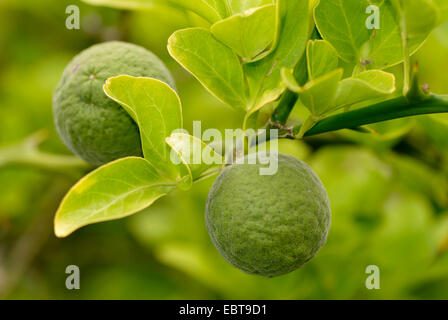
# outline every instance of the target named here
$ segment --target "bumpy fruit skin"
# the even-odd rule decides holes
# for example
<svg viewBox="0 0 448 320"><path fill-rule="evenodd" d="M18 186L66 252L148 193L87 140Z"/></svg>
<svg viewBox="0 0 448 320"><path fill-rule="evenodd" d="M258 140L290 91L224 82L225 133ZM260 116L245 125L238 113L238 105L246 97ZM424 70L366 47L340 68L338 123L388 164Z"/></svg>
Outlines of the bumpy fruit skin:
<svg viewBox="0 0 448 320"><path fill-rule="evenodd" d="M107 97L103 91L103 85L108 78L120 75L129 75L137 77L151 77L165 82L174 88L175 84L169 72L159 58L144 48L128 43L113 41L92 46L79 54L68 64L54 93L53 100L53 108L56 127L61 139L72 152L89 162L96 165L101 165L126 156L142 156L139 131L136 124L121 106Z"/></svg>
<svg viewBox="0 0 448 320"><path fill-rule="evenodd" d="M314 257L326 241L330 223L330 210L328 197L325 189L318 177L305 163L295 158L282 154L278 154L279 166L277 174L272 176L260 176L259 169L263 165L235 164L224 169L215 182L209 194L206 209L206 224L213 243L226 260L246 273L269 277L279 276L295 270Z"/></svg>

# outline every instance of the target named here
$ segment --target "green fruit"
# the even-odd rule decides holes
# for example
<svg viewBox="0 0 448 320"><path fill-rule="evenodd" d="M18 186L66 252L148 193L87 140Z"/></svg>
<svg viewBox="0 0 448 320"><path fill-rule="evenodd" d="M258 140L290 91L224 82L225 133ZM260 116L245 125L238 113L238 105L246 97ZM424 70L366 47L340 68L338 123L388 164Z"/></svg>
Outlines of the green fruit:
<svg viewBox="0 0 448 320"><path fill-rule="evenodd" d="M206 224L213 243L226 260L236 267L247 273L270 277L282 275L295 270L314 257L321 247L325 244L330 224L330 210L328 197L325 189L318 177L304 162L290 156L278 153L278 172L273 176L261 176L259 170L266 165L236 164L225 168L215 182L209 194L206 209Z"/></svg>
<svg viewBox="0 0 448 320"><path fill-rule="evenodd" d="M103 85L108 78L120 75L128 75L138 77L151 77L165 82L174 88L175 84L169 72L162 62L152 53L141 47L132 44L121 42L106 42L91 47L80 53L68 64L56 89L53 98L53 106L56 128L62 140L71 151L92 164L99 165L121 158L129 156L142 156L140 136L137 125L120 105L107 97L103 91Z"/></svg>

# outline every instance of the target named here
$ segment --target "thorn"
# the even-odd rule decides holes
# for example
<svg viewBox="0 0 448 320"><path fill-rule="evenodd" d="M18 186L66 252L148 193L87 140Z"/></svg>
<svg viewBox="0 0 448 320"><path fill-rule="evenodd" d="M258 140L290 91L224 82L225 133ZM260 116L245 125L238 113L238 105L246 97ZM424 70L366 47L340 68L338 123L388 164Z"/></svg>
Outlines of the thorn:
<svg viewBox="0 0 448 320"><path fill-rule="evenodd" d="M409 90L406 95L409 100L412 101L421 101L426 100L429 96L430 91L429 90L429 86L430 85L426 84L422 86L419 83L419 77L418 73L419 69L419 65L417 61L413 66L412 71L411 82Z"/></svg>
<svg viewBox="0 0 448 320"><path fill-rule="evenodd" d="M414 64L413 71L415 73L417 73L419 70L419 65L418 61Z"/></svg>
<svg viewBox="0 0 448 320"><path fill-rule="evenodd" d="M352 128L349 130L355 131L360 133L371 134L378 134L378 131L375 130L369 127L362 126L360 127Z"/></svg>
<svg viewBox="0 0 448 320"><path fill-rule="evenodd" d="M289 126L285 124L284 125L274 122L270 119L268 122L268 125L272 128L279 129L277 130L285 131L285 134L279 136L283 138L293 138L294 136L294 128L293 126Z"/></svg>

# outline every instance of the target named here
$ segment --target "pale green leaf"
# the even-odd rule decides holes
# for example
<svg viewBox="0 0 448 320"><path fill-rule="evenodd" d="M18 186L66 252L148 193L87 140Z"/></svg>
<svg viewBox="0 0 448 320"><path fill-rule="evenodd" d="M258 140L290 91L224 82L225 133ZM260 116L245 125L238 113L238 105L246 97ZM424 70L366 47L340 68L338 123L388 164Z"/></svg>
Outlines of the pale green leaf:
<svg viewBox="0 0 448 320"><path fill-rule="evenodd" d="M121 105L129 114L139 126L143 152L145 158L162 174L179 181L183 178L179 174L180 168L170 161L170 148L166 145L165 140L173 132L182 128L182 112L180 99L175 91L165 83L155 79L149 78L139 78L128 76L118 76L107 80L104 88L105 94Z"/></svg>
<svg viewBox="0 0 448 320"><path fill-rule="evenodd" d="M212 34L219 40L234 50L239 56L243 57L248 62L264 51L274 42L276 18L276 9L275 5L268 5L259 8L248 10L243 13L234 15L218 22L211 27Z"/></svg>
<svg viewBox="0 0 448 320"><path fill-rule="evenodd" d="M317 79L312 80L305 85L300 92L300 99L302 103L311 113L316 118L323 116L334 110L334 104L336 93L338 89L339 83L343 75L343 69L337 69Z"/></svg>
<svg viewBox="0 0 448 320"><path fill-rule="evenodd" d="M281 70L281 74L283 82L288 89L294 92L299 93L303 90L302 89L300 85L297 81L294 74L294 69L290 69L284 68Z"/></svg>
<svg viewBox="0 0 448 320"><path fill-rule="evenodd" d="M176 187L173 182L161 176L155 168L146 159L130 157L112 162L92 172L81 180L68 192L57 211L54 224L55 234L59 237L65 237L81 227L94 223L123 218L138 212L148 207L159 198L165 195Z"/></svg>
<svg viewBox="0 0 448 320"><path fill-rule="evenodd" d="M231 13L231 15L239 13L242 13L249 9L250 9L263 6L269 4L274 4L276 0L223 0L228 2Z"/></svg>
<svg viewBox="0 0 448 320"><path fill-rule="evenodd" d="M333 45L338 52L341 58L347 61L353 61L358 62L360 58L360 49L365 42L370 39L370 32L365 26L365 22L367 18L365 11L369 4L367 0L327 0L320 1L314 11L316 24L322 37Z"/></svg>
<svg viewBox="0 0 448 320"><path fill-rule="evenodd" d="M212 148L196 137L183 133L175 133L166 139L167 143L171 146L178 156L190 170L191 180L195 181L201 178L213 169L221 166L224 162L223 157L217 153Z"/></svg>
<svg viewBox="0 0 448 320"><path fill-rule="evenodd" d="M122 9L138 10L141 9L151 9L157 6L168 6L184 10L189 10L195 13L211 23L218 21L226 17L227 10L223 0L83 0L83 1L93 5L104 6Z"/></svg>
<svg viewBox="0 0 448 320"><path fill-rule="evenodd" d="M333 47L327 41L323 40L310 40L307 47L308 69L308 74L311 79L315 79L320 77L338 68L339 61L337 53Z"/></svg>
<svg viewBox="0 0 448 320"><path fill-rule="evenodd" d="M439 10L439 24L441 24L447 21L448 21L448 1L446 0L435 0L433 1L438 8Z"/></svg>
<svg viewBox="0 0 448 320"><path fill-rule="evenodd" d="M359 102L382 97L392 94L396 90L395 85L395 78L393 74L378 70L370 70L361 73L353 77L342 80L338 89L335 101L335 106L339 108L351 105Z"/></svg>
<svg viewBox="0 0 448 320"><path fill-rule="evenodd" d="M135 10L146 9L151 9L158 5L159 1L155 0L82 0L82 1L92 5L101 6L112 7L110 8L125 9Z"/></svg>
<svg viewBox="0 0 448 320"><path fill-rule="evenodd" d="M277 4L278 8L278 23L279 33L277 37L277 44L274 51L265 58L259 61L244 65L250 89L251 103L250 115L265 105L276 100L282 93L286 89L281 77L281 71L284 67L289 69L294 68L304 53L308 39L309 33L309 0L278 0Z"/></svg>
<svg viewBox="0 0 448 320"><path fill-rule="evenodd" d="M403 44L401 37L401 25L399 15L390 1L354 0L326 0L320 2L315 11L315 16L316 24L323 38L331 43L342 59L353 64L366 65L370 68L385 68L404 61ZM372 4L376 4L380 10L380 30L371 30L367 28L366 22L369 16L366 12L367 7ZM426 38L428 34L424 33L419 35L411 36L408 41L408 45L410 53L415 52Z"/></svg>
<svg viewBox="0 0 448 320"><path fill-rule="evenodd" d="M193 28L177 31L171 36L168 42L168 49L172 57L186 69L190 72L214 95L223 102L236 109L246 110L247 106L245 91L244 77L242 67L236 54L229 48L214 38L210 31L200 28Z"/></svg>
<svg viewBox="0 0 448 320"><path fill-rule="evenodd" d="M169 3L180 8L194 12L208 21L214 23L226 17L227 11L223 1L227 0L156 0L163 3Z"/></svg>

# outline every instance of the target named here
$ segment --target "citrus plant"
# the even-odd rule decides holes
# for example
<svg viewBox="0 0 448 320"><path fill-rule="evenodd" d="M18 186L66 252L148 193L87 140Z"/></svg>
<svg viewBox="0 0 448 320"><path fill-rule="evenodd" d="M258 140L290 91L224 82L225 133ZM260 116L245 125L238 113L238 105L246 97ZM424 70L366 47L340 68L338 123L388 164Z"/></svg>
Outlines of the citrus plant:
<svg viewBox="0 0 448 320"><path fill-rule="evenodd" d="M448 3L443 0L319 0L250 0L246 1L222 0L84 0L92 4L135 10L167 6L186 13L196 25L176 32L168 39L168 51L173 58L196 78L210 93L241 115L241 129L279 130L279 139L302 139L324 133L345 129L371 135L376 133L374 125L385 121L425 114L448 112L448 97L431 93L430 84L419 83L417 66L412 59L432 30L448 19ZM273 276L292 271L313 257L325 241L330 219L327 195L317 176L302 162L279 154L279 173L270 179L253 174L253 168L234 164L226 168L216 164L189 164L194 148L217 159L224 157L221 151L184 132L173 133L183 127L181 102L168 72L157 58L140 48L125 43L110 51L114 43L103 46L89 49L70 64L55 95L56 122L63 139L75 152L94 165L105 164L83 178L71 189L62 202L55 216L55 232L58 237L66 237L79 228L94 223L126 217L142 210L176 188L188 191L196 181L221 173L211 191L207 207L207 224L215 245L231 263L247 272L268 276ZM290 114L298 109L305 117L301 123L296 123ZM299 198L281 197L287 188ZM366 9L375 5L379 15L373 16ZM292 229L290 219L297 217L301 223ZM174 163L170 156L173 149L180 160ZM112 133L106 141L101 138L106 131ZM266 190L273 186L276 190L267 196ZM367 24L376 19L373 29ZM79 68L84 68L80 75L75 75ZM253 205L261 200L261 208Z"/></svg>

